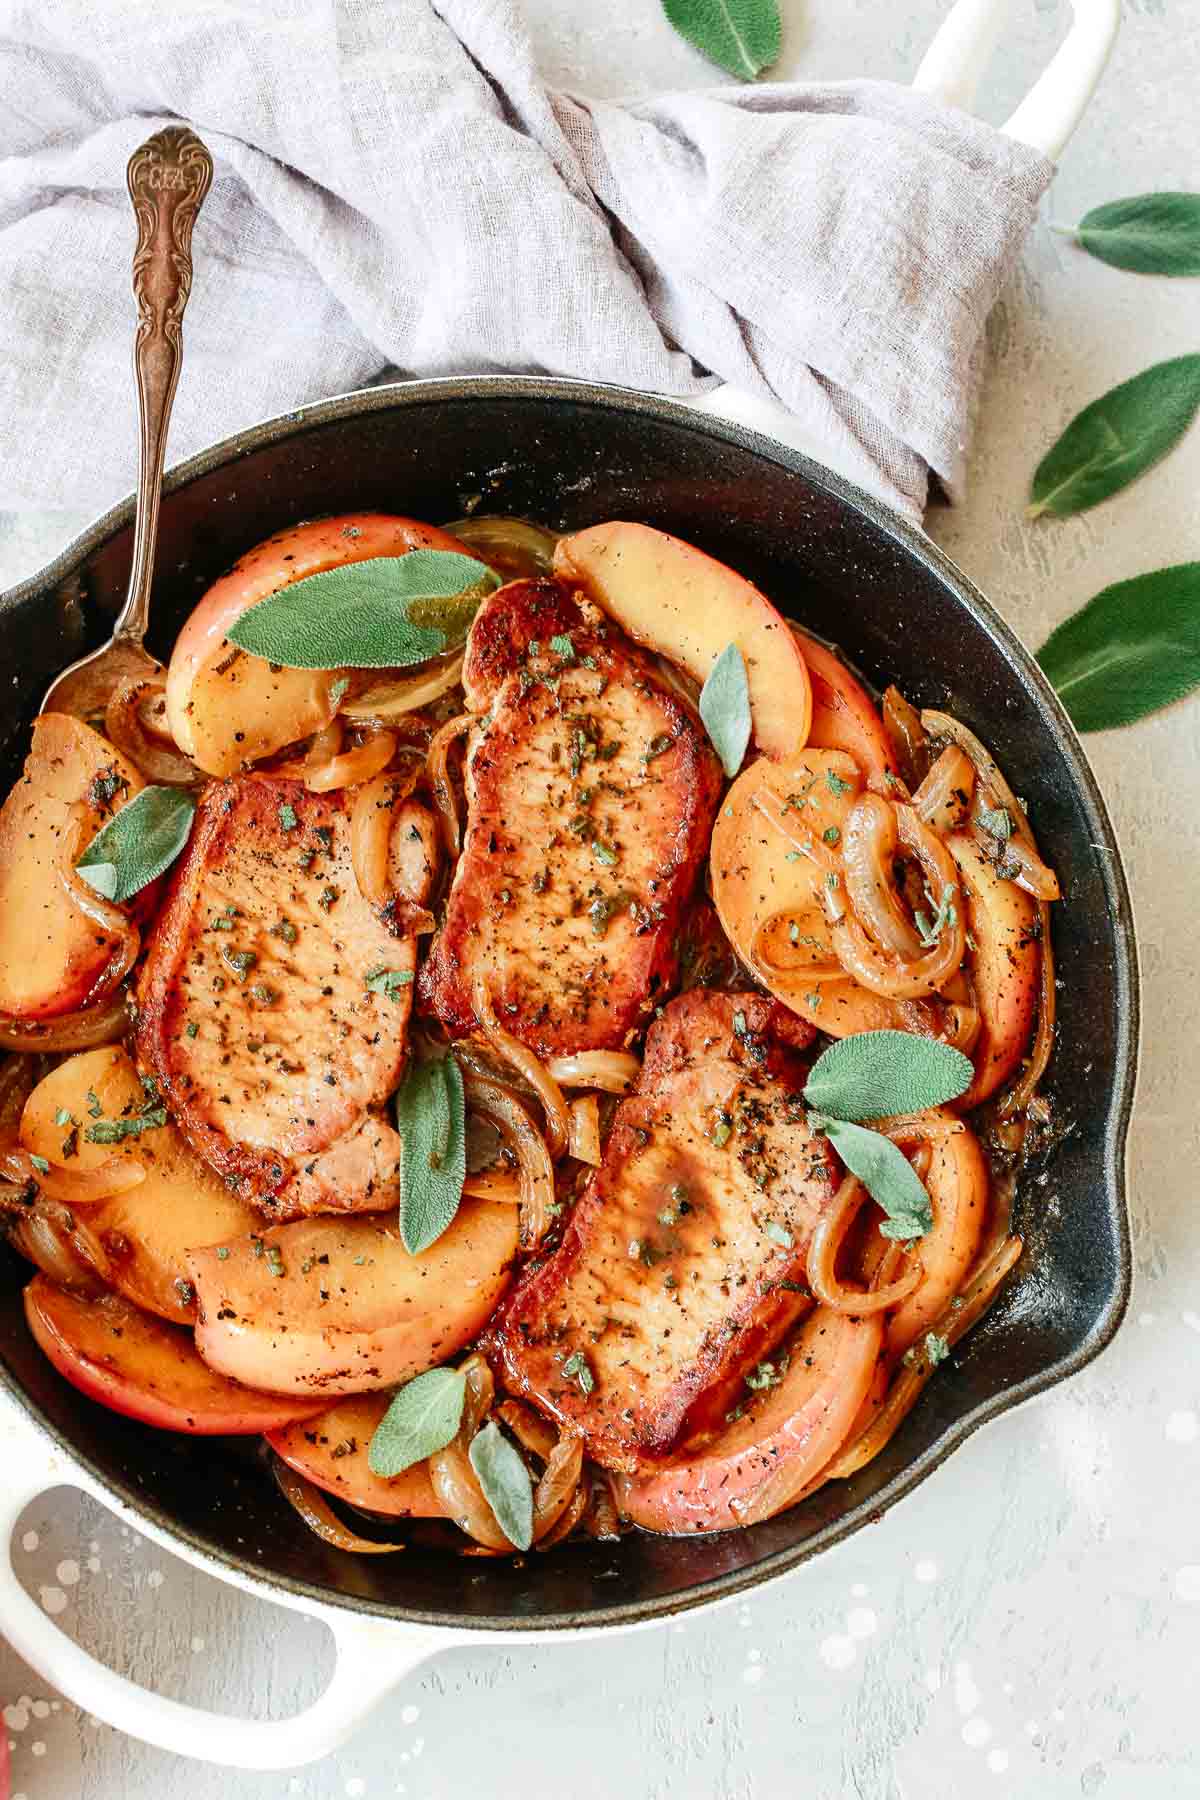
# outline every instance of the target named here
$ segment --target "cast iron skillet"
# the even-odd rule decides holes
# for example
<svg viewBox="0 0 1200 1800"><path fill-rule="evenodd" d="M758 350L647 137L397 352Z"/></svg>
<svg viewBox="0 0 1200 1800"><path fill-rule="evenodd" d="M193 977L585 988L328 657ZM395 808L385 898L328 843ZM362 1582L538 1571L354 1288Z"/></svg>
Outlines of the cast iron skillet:
<svg viewBox="0 0 1200 1800"><path fill-rule="evenodd" d="M245 1575L324 1602L434 1625L514 1630L632 1623L729 1594L788 1569L882 1513L990 1417L1079 1370L1112 1338L1126 1306L1131 1269L1123 1154L1134 1083L1139 1001L1130 901L1112 827L1074 732L1034 663L971 583L920 533L819 465L741 428L705 419L676 404L611 388L552 380L474 379L401 384L334 399L247 431L184 464L166 480L151 645L164 658L193 601L248 547L283 526L314 515L373 507L442 522L471 508L524 515L567 529L610 518L640 519L692 540L756 581L781 608L841 645L872 680L895 680L916 703L946 707L980 733L1025 801L1067 896L1054 912L1061 1023L1047 1090L1072 1127L1038 1181L1023 1181L1015 1214L1028 1248L1007 1288L875 1463L752 1530L689 1541L638 1535L514 1563L438 1555L356 1559L320 1545L283 1502L258 1454L231 1440L190 1440L141 1427L83 1399L58 1376L26 1333L19 1298L26 1265L0 1250L0 1358L7 1387L96 1479L162 1530ZM37 702L54 672L105 637L127 582L132 504L126 501L92 527L46 571L0 599L0 656L12 679L0 753L5 789L18 772Z"/></svg>

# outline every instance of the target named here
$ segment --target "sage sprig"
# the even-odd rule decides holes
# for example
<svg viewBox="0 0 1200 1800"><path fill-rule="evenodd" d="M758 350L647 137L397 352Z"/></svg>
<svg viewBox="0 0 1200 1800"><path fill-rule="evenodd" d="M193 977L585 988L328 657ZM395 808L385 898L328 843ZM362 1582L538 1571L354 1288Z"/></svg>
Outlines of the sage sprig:
<svg viewBox="0 0 1200 1800"><path fill-rule="evenodd" d="M924 1235L933 1226L930 1197L906 1157L890 1139L857 1121L926 1110L962 1095L975 1075L970 1059L948 1046L901 1031L886 1030L857 1034L830 1045L815 1062L803 1091L812 1126L828 1138L849 1170L859 1179L888 1216L879 1228L884 1236L907 1240Z"/></svg>
<svg viewBox="0 0 1200 1800"><path fill-rule="evenodd" d="M414 1256L423 1252L447 1230L458 1212L466 1173L466 1115L463 1077L453 1054L443 1057L414 1055L393 1103L401 1144L399 1229L405 1246Z"/></svg>
<svg viewBox="0 0 1200 1800"><path fill-rule="evenodd" d="M419 549L398 557L375 557L315 574L276 591L243 613L227 634L240 649L283 666L312 669L407 667L428 660L462 644L481 601L501 584L498 576L486 565L464 553Z"/></svg>
<svg viewBox="0 0 1200 1800"><path fill-rule="evenodd" d="M195 810L195 801L187 791L167 786L146 786L116 812L93 839L76 865L80 876L99 894L118 905L127 900L164 872L175 860L187 842Z"/></svg>
<svg viewBox="0 0 1200 1800"><path fill-rule="evenodd" d="M782 27L777 0L663 0L664 13L677 32L708 58L741 80L752 81L777 60L781 49Z"/></svg>
<svg viewBox="0 0 1200 1800"><path fill-rule="evenodd" d="M457 1369L441 1367L428 1370L399 1389L373 1434L368 1449L368 1464L373 1473L385 1478L393 1477L448 1446L459 1430L465 1397L465 1375Z"/></svg>
<svg viewBox="0 0 1200 1800"><path fill-rule="evenodd" d="M1200 561L1153 571L1107 587L1053 631L1036 655L1038 662L1056 690L1077 729L1087 732L1131 724L1200 688Z"/></svg>
<svg viewBox="0 0 1200 1800"><path fill-rule="evenodd" d="M1101 205L1088 212L1076 227L1053 226L1061 234L1070 237L1091 254L1110 265L1133 272L1187 277L1200 275L1200 192L1167 191L1130 197Z"/></svg>
<svg viewBox="0 0 1200 1800"><path fill-rule="evenodd" d="M699 696L698 710L727 776L732 778L740 769L749 742L752 725L748 680L742 655L736 643L730 643L720 654L711 669Z"/></svg>
<svg viewBox="0 0 1200 1800"><path fill-rule="evenodd" d="M1038 466L1033 479L1028 516L1035 519L1046 512L1062 518L1089 509L1127 486L1174 447L1190 426L1200 408L1200 353L1162 361L1107 392L1076 415Z"/></svg>

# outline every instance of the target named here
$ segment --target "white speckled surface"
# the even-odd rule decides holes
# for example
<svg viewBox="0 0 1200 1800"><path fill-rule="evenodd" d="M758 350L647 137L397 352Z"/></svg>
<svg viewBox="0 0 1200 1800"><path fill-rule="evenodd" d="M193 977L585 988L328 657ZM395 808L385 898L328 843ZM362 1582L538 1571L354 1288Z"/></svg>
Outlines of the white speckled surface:
<svg viewBox="0 0 1200 1800"><path fill-rule="evenodd" d="M420 1797L687 1796L689 1800L958 1800L967 1793L1053 1800L1179 1800L1200 1794L1200 1747L1195 1704L1200 1615L1200 1275L1194 1080L1198 979L1193 944L1200 862L1200 700L1130 732L1094 738L1088 744L1123 838L1139 911L1147 1026L1132 1168L1137 1287L1127 1324L1112 1349L1077 1380L984 1430L879 1525L746 1603L630 1639L545 1650L454 1651L401 1688L346 1750L297 1775L239 1777L131 1743L63 1705L0 1644L0 1701L13 1751L13 1794L36 1800L266 1800L266 1796ZM1106 582L1200 554L1200 429L1147 481L1080 521L1029 527L1020 512L1031 466L1065 420L1105 387L1159 358L1197 349L1200 283L1147 281L1096 264L1039 231L1019 280L992 320L990 369L968 503L930 528L1031 643ZM247 1713L282 1717L318 1692L330 1665L324 1630L222 1589L66 1492L49 1495L26 1514L15 1554L27 1585L88 1648L171 1695ZM1115 62L1051 194L1052 215L1064 220L1117 195L1198 184L1200 0L1129 0ZM655 0L583 5L530 0L552 78L607 93L711 79L661 22ZM936 0L790 0L787 74L906 76L945 8ZM1019 24L998 62L987 113L999 118L1054 41L1066 7L1021 4ZM0 536L0 584L37 567L83 520L8 522Z"/></svg>

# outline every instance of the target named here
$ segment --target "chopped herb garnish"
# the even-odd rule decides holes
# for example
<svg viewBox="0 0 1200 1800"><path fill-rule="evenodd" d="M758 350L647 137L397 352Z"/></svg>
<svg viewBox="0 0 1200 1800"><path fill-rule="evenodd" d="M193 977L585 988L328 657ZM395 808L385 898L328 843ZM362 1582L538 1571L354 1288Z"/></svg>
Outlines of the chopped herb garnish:
<svg viewBox="0 0 1200 1800"><path fill-rule="evenodd" d="M763 1226L764 1233L778 1246L789 1249L793 1247L793 1236L785 1227L774 1220L768 1220Z"/></svg>
<svg viewBox="0 0 1200 1800"><path fill-rule="evenodd" d="M586 1356L581 1350L575 1350L563 1363L562 1372L565 1377L576 1382L581 1392L586 1396L592 1392L595 1386L595 1378Z"/></svg>
<svg viewBox="0 0 1200 1800"><path fill-rule="evenodd" d="M198 1036L199 1030L199 1024L195 1021L189 1021L186 1027L186 1034L189 1039L194 1039Z"/></svg>
<svg viewBox="0 0 1200 1800"><path fill-rule="evenodd" d="M793 849L785 853L785 860L790 863L794 863L800 861L803 854L798 850Z"/></svg>
<svg viewBox="0 0 1200 1800"><path fill-rule="evenodd" d="M93 1089L89 1088L86 1092L87 1110L90 1116L94 1118L100 1117L103 1109L99 1098Z"/></svg>
<svg viewBox="0 0 1200 1800"><path fill-rule="evenodd" d="M851 784L838 775L832 770L826 770L825 779L830 792L836 797L851 791Z"/></svg>
<svg viewBox="0 0 1200 1800"><path fill-rule="evenodd" d="M329 691L328 702L331 707L336 709L349 687L349 678L341 677L332 684Z"/></svg>
<svg viewBox="0 0 1200 1800"><path fill-rule="evenodd" d="M957 914L953 901L958 892L957 885L948 884L944 890L936 913L932 921L921 911L914 912L914 917L923 947L931 948L936 945L943 929L948 926L952 928L957 925Z"/></svg>
<svg viewBox="0 0 1200 1800"><path fill-rule="evenodd" d="M577 659L572 640L568 634L555 634L549 641L551 650L561 661L572 662Z"/></svg>
<svg viewBox="0 0 1200 1800"><path fill-rule="evenodd" d="M822 836L825 843L829 845L834 846L839 843L841 836L840 829L835 825L831 825L824 830Z"/></svg>
<svg viewBox="0 0 1200 1800"><path fill-rule="evenodd" d="M298 937L298 929L290 920L281 919L269 928L270 934L288 944L295 943Z"/></svg>
<svg viewBox="0 0 1200 1800"><path fill-rule="evenodd" d="M717 1148L723 1148L732 1135L732 1121L729 1114L723 1111L718 1114L711 1132L711 1140Z"/></svg>
<svg viewBox="0 0 1200 1800"><path fill-rule="evenodd" d="M271 1006L280 998L277 990L264 983L255 983L250 990L250 995L258 1004Z"/></svg>
<svg viewBox="0 0 1200 1800"><path fill-rule="evenodd" d="M393 1001L398 1001L402 989L412 984L414 978L412 971L391 969L380 964L366 973L364 980L365 988L369 991L383 994Z"/></svg>
<svg viewBox="0 0 1200 1800"><path fill-rule="evenodd" d="M339 890L333 886L326 886L318 897L318 905L325 911L329 911L335 903L339 897Z"/></svg>
<svg viewBox="0 0 1200 1800"><path fill-rule="evenodd" d="M258 959L256 953L252 951L236 951L227 949L222 951L223 959L235 973L240 981L245 981L247 974L256 967Z"/></svg>
<svg viewBox="0 0 1200 1800"><path fill-rule="evenodd" d="M70 1111L64 1108L59 1108L55 1114L55 1122L57 1126L73 1125L78 1122L70 1112Z"/></svg>
<svg viewBox="0 0 1200 1800"><path fill-rule="evenodd" d="M131 1138L140 1137L144 1131L165 1126L167 1122L167 1114L164 1106L145 1108L142 1113L129 1118L101 1119L85 1130L85 1139L89 1142L100 1144L116 1144Z"/></svg>
<svg viewBox="0 0 1200 1800"><path fill-rule="evenodd" d="M299 821L294 807L289 802L283 802L278 807L278 817L281 830L290 831L297 828Z"/></svg>
<svg viewBox="0 0 1200 1800"><path fill-rule="evenodd" d="M48 1161L45 1157L35 1153L30 1155L30 1161L38 1172L44 1174L49 1172L50 1165Z"/></svg>
<svg viewBox="0 0 1200 1800"><path fill-rule="evenodd" d="M748 1374L744 1377L745 1383L752 1391L764 1391L779 1384L786 1374L789 1364L789 1357L784 1353L775 1361L762 1361Z"/></svg>
<svg viewBox="0 0 1200 1800"><path fill-rule="evenodd" d="M951 1346L946 1338L930 1332L925 1335L925 1351L931 1366L935 1366L947 1359L950 1354Z"/></svg>
<svg viewBox="0 0 1200 1800"><path fill-rule="evenodd" d="M812 990L803 995L804 1002L813 1010L819 1009L822 1003L822 995L820 990Z"/></svg>
<svg viewBox="0 0 1200 1800"><path fill-rule="evenodd" d="M218 1260L224 1261L228 1259L230 1252L228 1246L217 1246L215 1252Z"/></svg>
<svg viewBox="0 0 1200 1800"><path fill-rule="evenodd" d="M323 849L327 852L331 851L333 847L333 833L332 828L325 826L319 826L314 829L314 834Z"/></svg>
<svg viewBox="0 0 1200 1800"><path fill-rule="evenodd" d="M643 763L649 763L668 751L674 742L674 738L669 734L659 734L652 739L642 758Z"/></svg>
<svg viewBox="0 0 1200 1800"><path fill-rule="evenodd" d="M614 847L598 839L594 839L591 844L592 851L597 860L604 866L614 866L618 860L618 852Z"/></svg>

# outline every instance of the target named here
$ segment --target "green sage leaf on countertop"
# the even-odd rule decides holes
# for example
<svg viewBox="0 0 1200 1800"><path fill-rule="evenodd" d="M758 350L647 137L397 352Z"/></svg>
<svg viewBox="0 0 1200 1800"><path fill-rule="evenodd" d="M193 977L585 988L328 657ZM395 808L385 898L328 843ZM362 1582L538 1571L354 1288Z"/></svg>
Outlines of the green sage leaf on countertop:
<svg viewBox="0 0 1200 1800"><path fill-rule="evenodd" d="M528 1550L532 1542L533 1520L533 1490L528 1470L520 1454L494 1421L490 1421L476 1434L469 1448L469 1458L488 1504L501 1529L518 1550Z"/></svg>
<svg viewBox="0 0 1200 1800"><path fill-rule="evenodd" d="M418 1376L399 1389L372 1436L368 1451L368 1464L373 1473L385 1478L394 1477L446 1447L459 1431L465 1396L465 1375L457 1369L438 1366Z"/></svg>
<svg viewBox="0 0 1200 1800"><path fill-rule="evenodd" d="M410 1254L420 1255L447 1230L458 1212L466 1171L465 1097L462 1073L451 1053L443 1058L414 1056L394 1101L396 1121L402 1144L400 1175L400 1228L403 1241Z"/></svg>
<svg viewBox="0 0 1200 1800"><path fill-rule="evenodd" d="M1187 695L1200 686L1200 561L1160 569L1105 588L1050 635L1037 654L1038 662L1056 690L1077 729L1086 732L1130 724Z"/></svg>
<svg viewBox="0 0 1200 1800"><path fill-rule="evenodd" d="M751 733L751 713L747 674L741 652L736 643L730 643L716 659L700 693L698 707L704 725L721 761L725 774L731 778L736 775L743 761Z"/></svg>
<svg viewBox="0 0 1200 1800"><path fill-rule="evenodd" d="M781 49L782 27L777 0L663 0L664 13L677 32L708 58L741 80L752 81L777 60Z"/></svg>
<svg viewBox="0 0 1200 1800"><path fill-rule="evenodd" d="M921 1237L932 1228L932 1206L927 1191L899 1147L882 1134L855 1123L813 1113L809 1117L814 1127L824 1132L851 1173L857 1176L888 1217L879 1225L882 1236L903 1241Z"/></svg>
<svg viewBox="0 0 1200 1800"><path fill-rule="evenodd" d="M1200 192L1167 191L1130 197L1101 205L1088 212L1076 228L1055 227L1102 261L1127 271L1172 276L1200 276Z"/></svg>
<svg viewBox="0 0 1200 1800"><path fill-rule="evenodd" d="M175 861L187 842L195 810L195 799L184 790L168 786L145 786L110 819L91 842L76 865L79 873L96 892L116 904L126 901L160 875Z"/></svg>
<svg viewBox="0 0 1200 1800"><path fill-rule="evenodd" d="M401 556L372 558L327 570L283 587L245 611L228 631L229 640L244 650L281 666L314 669L408 667L461 645L482 599L501 585L498 575L475 558L457 552L418 549Z"/></svg>
<svg viewBox="0 0 1200 1800"><path fill-rule="evenodd" d="M1034 475L1028 514L1032 519L1048 512L1060 518L1084 511L1121 490L1172 449L1187 430L1200 408L1200 354L1191 354L1160 362L1108 392L1079 412L1041 462Z"/></svg>
<svg viewBox="0 0 1200 1800"><path fill-rule="evenodd" d="M814 1062L803 1094L807 1104L818 1112L840 1120L857 1121L922 1111L959 1097L970 1085L975 1073L970 1059L950 1046L900 1030L876 1030L853 1035L831 1044Z"/></svg>

